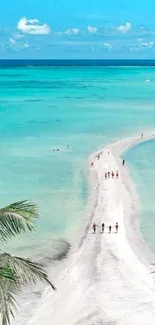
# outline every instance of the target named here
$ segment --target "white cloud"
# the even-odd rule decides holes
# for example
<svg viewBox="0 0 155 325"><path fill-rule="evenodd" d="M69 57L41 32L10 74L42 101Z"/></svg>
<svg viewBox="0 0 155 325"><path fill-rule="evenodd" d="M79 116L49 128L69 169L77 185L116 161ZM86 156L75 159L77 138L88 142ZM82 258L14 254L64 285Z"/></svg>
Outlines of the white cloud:
<svg viewBox="0 0 155 325"><path fill-rule="evenodd" d="M130 31L132 28L132 26L130 22L127 22L123 25L121 25L116 28L116 30L117 30L122 33L126 33Z"/></svg>
<svg viewBox="0 0 155 325"><path fill-rule="evenodd" d="M16 42L17 41L12 38L10 38L9 41L11 45L14 45Z"/></svg>
<svg viewBox="0 0 155 325"><path fill-rule="evenodd" d="M50 34L51 30L49 26L46 24L40 24L38 19L32 19L28 20L26 17L22 17L17 24L17 28L21 31L26 34L39 35L43 35Z"/></svg>
<svg viewBox="0 0 155 325"><path fill-rule="evenodd" d="M80 32L81 31L77 28L70 28L72 29L68 29L62 32L58 32L57 34L62 35L70 35L68 36L74 35L78 35Z"/></svg>
<svg viewBox="0 0 155 325"><path fill-rule="evenodd" d="M25 36L23 35L18 33L13 35L14 39L19 40L23 38Z"/></svg>
<svg viewBox="0 0 155 325"><path fill-rule="evenodd" d="M23 43L23 41L17 40L13 39L15 38L10 38L9 40L10 48L12 48L14 50L19 50L23 49L28 48L30 47L28 42Z"/></svg>
<svg viewBox="0 0 155 325"><path fill-rule="evenodd" d="M88 27L87 28L89 33L93 34L97 33L98 29L99 28L95 27L88 25Z"/></svg>
<svg viewBox="0 0 155 325"><path fill-rule="evenodd" d="M64 34L70 35L74 35L72 34L77 35L79 34L79 29L77 28L71 28L73 29L69 29L64 32Z"/></svg>
<svg viewBox="0 0 155 325"><path fill-rule="evenodd" d="M29 44L27 42L24 44L24 48L29 48Z"/></svg>
<svg viewBox="0 0 155 325"><path fill-rule="evenodd" d="M108 43L105 43L103 44L104 48L111 49L112 49L112 45Z"/></svg>
<svg viewBox="0 0 155 325"><path fill-rule="evenodd" d="M152 48L154 44L155 43L151 41L149 42L143 42L140 44L144 47L148 48Z"/></svg>
<svg viewBox="0 0 155 325"><path fill-rule="evenodd" d="M154 46L154 42L152 41L147 41L149 42L143 41L142 37L141 39L138 39L138 41L142 47L147 48L152 48Z"/></svg>

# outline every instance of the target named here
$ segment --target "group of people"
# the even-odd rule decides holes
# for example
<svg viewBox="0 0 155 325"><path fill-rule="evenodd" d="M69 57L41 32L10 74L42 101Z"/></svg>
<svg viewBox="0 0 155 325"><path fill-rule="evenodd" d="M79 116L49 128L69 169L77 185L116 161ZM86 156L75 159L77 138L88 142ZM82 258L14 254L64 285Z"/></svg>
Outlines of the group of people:
<svg viewBox="0 0 155 325"><path fill-rule="evenodd" d="M115 232L118 233L118 229L119 225L118 227L118 222L116 222L115 226L112 227L110 224L107 228L104 223L102 223L101 228L102 229L102 233L104 233L105 229L106 228L110 229L109 230L109 234L110 232L111 234L112 228L115 228ZM92 226L94 234L96 233L96 228L101 226L98 226L96 223L93 223L93 226Z"/></svg>
<svg viewBox="0 0 155 325"><path fill-rule="evenodd" d="M116 170L116 175L112 170L111 174L108 170L108 172L105 172L105 179L110 178L110 174L112 178L116 177L117 179L119 176L118 170L117 172Z"/></svg>
<svg viewBox="0 0 155 325"><path fill-rule="evenodd" d="M55 151L59 152L61 150L58 148L55 149L54 147L53 151ZM67 145L67 151L69 149L69 145Z"/></svg>
<svg viewBox="0 0 155 325"><path fill-rule="evenodd" d="M57 152L61 150L58 148L57 149L53 149L53 151L57 151Z"/></svg>

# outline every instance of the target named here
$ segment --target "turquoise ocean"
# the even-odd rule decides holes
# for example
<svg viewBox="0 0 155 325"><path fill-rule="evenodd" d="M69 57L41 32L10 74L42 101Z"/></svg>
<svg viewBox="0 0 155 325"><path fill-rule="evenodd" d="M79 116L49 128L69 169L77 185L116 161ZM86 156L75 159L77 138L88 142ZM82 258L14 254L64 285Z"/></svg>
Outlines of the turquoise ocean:
<svg viewBox="0 0 155 325"><path fill-rule="evenodd" d="M13 202L26 199L37 204L39 208L40 217L36 225L37 231L32 235L27 233L8 243L8 249L19 255L30 257L49 262L63 258L76 238L78 231L84 223L88 196L88 158L94 151L103 148L105 144L117 141L122 138L155 129L155 70L152 66L141 67L75 66L36 66L32 64L28 66L6 66L0 68L0 150L1 154L0 165L0 193L1 207ZM155 252L155 239L154 235L155 221L154 187L155 181L155 141L150 141L138 145L127 152L126 157L131 175L136 184L142 205L140 219L142 234L150 246ZM61 151L56 151L57 147Z"/></svg>

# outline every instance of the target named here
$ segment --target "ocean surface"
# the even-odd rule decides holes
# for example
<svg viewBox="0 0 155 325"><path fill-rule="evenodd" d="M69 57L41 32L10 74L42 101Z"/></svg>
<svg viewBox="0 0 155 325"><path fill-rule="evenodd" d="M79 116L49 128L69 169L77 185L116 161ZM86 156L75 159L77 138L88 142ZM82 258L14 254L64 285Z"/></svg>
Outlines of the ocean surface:
<svg viewBox="0 0 155 325"><path fill-rule="evenodd" d="M90 154L102 148L105 144L117 141L122 138L155 129L155 76L154 61L139 63L131 61L119 63L113 62L90 64L70 62L65 65L64 61L54 65L54 63L33 61L8 61L2 60L0 64L0 147L1 152L0 167L0 187L1 205L3 206L15 201L27 199L37 204L39 208L40 218L36 224L37 230L34 234L28 234L21 236L9 243L8 249L19 255L32 257L50 263L54 260L63 258L77 237L86 217L88 194L88 158ZM144 238L155 251L154 227L155 223L154 188L155 178L154 170L155 162L155 140L132 148L126 155L131 173L136 183L142 205L141 214L141 228ZM56 151L57 147L61 151Z"/></svg>
<svg viewBox="0 0 155 325"><path fill-rule="evenodd" d="M155 163L155 139L139 144L127 151L124 155L127 161L130 173L130 175L134 181L136 186L136 189L139 195L140 203L140 209L139 213L140 217L140 229L144 239L149 245L152 251L155 252L155 238L154 234L155 228L155 200L154 196L155 192L155 169L154 171Z"/></svg>

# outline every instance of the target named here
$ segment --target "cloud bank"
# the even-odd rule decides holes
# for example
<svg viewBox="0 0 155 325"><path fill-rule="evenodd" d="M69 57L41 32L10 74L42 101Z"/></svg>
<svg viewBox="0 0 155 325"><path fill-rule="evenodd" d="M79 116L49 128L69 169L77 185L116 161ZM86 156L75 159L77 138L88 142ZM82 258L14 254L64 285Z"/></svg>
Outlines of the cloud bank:
<svg viewBox="0 0 155 325"><path fill-rule="evenodd" d="M130 31L132 28L131 23L129 22L127 22L123 25L121 25L116 28L116 30L122 33L126 33Z"/></svg>
<svg viewBox="0 0 155 325"><path fill-rule="evenodd" d="M99 28L88 25L88 27L87 28L89 33L92 34L93 34L97 33L98 29Z"/></svg>
<svg viewBox="0 0 155 325"><path fill-rule="evenodd" d="M79 30L78 28L70 28L72 29L68 29L63 32L59 32L60 36L61 35L65 34L70 36L71 35L78 35L80 31Z"/></svg>
<svg viewBox="0 0 155 325"><path fill-rule="evenodd" d="M50 27L46 24L40 24L38 19L32 19L28 20L26 17L22 17L17 24L17 29L24 33L24 34L39 35L46 35L51 33L51 31Z"/></svg>

